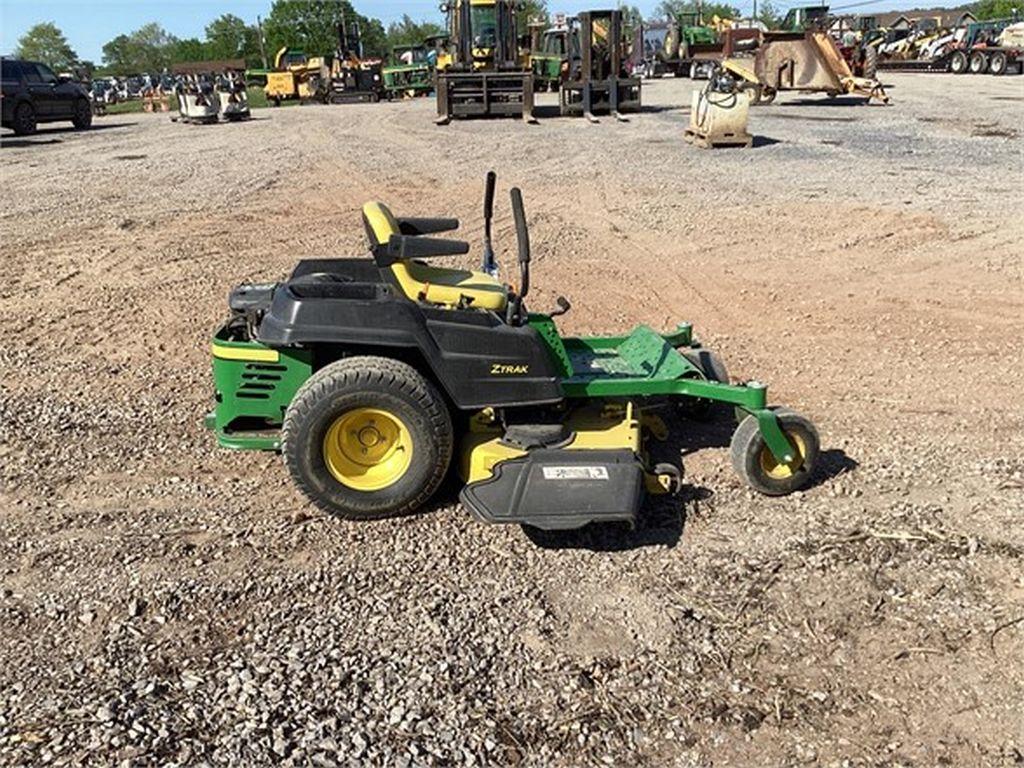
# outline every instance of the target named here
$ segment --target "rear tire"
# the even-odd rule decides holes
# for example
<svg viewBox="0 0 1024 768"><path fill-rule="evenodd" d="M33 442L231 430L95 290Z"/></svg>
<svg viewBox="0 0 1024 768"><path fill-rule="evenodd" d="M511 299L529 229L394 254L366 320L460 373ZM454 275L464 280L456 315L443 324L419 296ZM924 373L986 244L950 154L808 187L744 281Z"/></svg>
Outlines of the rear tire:
<svg viewBox="0 0 1024 768"><path fill-rule="evenodd" d="M993 53L989 61L989 73L993 75L1002 75L1006 73L1008 66L1008 59L1006 53L1000 51Z"/></svg>
<svg viewBox="0 0 1024 768"><path fill-rule="evenodd" d="M864 57L862 69L862 76L867 79L876 79L878 64L878 53L877 48L870 46L864 50Z"/></svg>
<svg viewBox="0 0 1024 768"><path fill-rule="evenodd" d="M16 107L12 128L17 135L29 135L35 133L37 128L37 124L35 111L31 104L24 102Z"/></svg>
<svg viewBox="0 0 1024 768"><path fill-rule="evenodd" d="M453 447L453 430L450 412L436 388L410 365L387 357L349 357L326 366L304 383L286 412L282 433L282 451L290 473L300 490L319 508L348 520L378 519L412 512L425 503L441 484L450 463Z"/></svg>
<svg viewBox="0 0 1024 768"><path fill-rule="evenodd" d="M984 74L988 68L988 59L984 52L976 51L971 54L969 61L969 69L971 74Z"/></svg>
<svg viewBox="0 0 1024 768"><path fill-rule="evenodd" d="M951 57L949 66L952 73L957 74L962 74L966 72L968 68L968 56L962 51L955 51Z"/></svg>
<svg viewBox="0 0 1024 768"><path fill-rule="evenodd" d="M85 130L91 128L93 114L90 103L86 99L81 99L76 102L72 123L76 130Z"/></svg>
<svg viewBox="0 0 1024 768"><path fill-rule="evenodd" d="M788 466L777 462L761 435L758 420L752 415L747 417L736 430L731 443L730 453L733 466L738 475L753 489L767 496L784 496L805 488L810 484L820 453L820 440L816 427L805 417L787 408L772 408L779 420L781 428L791 442L797 447L799 455L798 462Z"/></svg>

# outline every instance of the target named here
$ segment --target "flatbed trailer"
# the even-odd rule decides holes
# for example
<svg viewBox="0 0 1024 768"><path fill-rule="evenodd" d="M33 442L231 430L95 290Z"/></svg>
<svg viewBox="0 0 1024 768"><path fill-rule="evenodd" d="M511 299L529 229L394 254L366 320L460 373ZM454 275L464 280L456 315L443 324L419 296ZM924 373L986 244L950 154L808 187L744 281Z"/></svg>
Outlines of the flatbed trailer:
<svg viewBox="0 0 1024 768"><path fill-rule="evenodd" d="M950 68L951 53L934 59L924 60L905 60L891 59L878 61L877 68L880 71L932 72L948 72Z"/></svg>

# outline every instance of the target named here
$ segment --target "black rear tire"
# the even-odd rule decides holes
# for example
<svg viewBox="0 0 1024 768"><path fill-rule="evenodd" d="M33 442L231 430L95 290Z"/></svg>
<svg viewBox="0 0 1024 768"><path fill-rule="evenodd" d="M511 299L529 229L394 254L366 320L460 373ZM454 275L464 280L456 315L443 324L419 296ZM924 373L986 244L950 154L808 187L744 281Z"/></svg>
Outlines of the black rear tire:
<svg viewBox="0 0 1024 768"><path fill-rule="evenodd" d="M79 99L76 103L72 122L76 130L85 130L91 128L93 113L90 103L84 99Z"/></svg>
<svg viewBox="0 0 1024 768"><path fill-rule="evenodd" d="M969 69L971 74L982 74L986 72L988 68L988 59L984 52L980 51L976 51L971 54L969 61Z"/></svg>
<svg viewBox="0 0 1024 768"><path fill-rule="evenodd" d="M35 133L37 128L37 124L35 111L31 104L24 102L16 106L12 128L17 135L29 135Z"/></svg>
<svg viewBox="0 0 1024 768"><path fill-rule="evenodd" d="M993 53L989 61L989 73L993 75L1003 75L1007 71L1008 65L1008 59L1006 53L998 50L997 52Z"/></svg>
<svg viewBox="0 0 1024 768"><path fill-rule="evenodd" d="M810 420L791 410L784 408L772 408L779 420L781 428L791 442L795 442L800 449L802 462L789 468L777 464L762 437L757 419L751 415L742 422L734 434L730 448L731 461L736 472L751 488L767 496L784 496L805 488L810 484L820 453L820 439L816 428Z"/></svg>
<svg viewBox="0 0 1024 768"><path fill-rule="evenodd" d="M387 358L366 356L343 359L324 367L303 384L287 411L282 431L282 451L290 473L298 487L315 505L332 514L351 520L378 519L412 512L425 503L441 484L450 463L453 449L453 430L451 416L444 400L435 387L409 364ZM332 431L347 416L368 409L385 412L394 416L407 430L410 456L407 468L387 486L361 490L345 484L329 466L327 440Z"/></svg>
<svg viewBox="0 0 1024 768"><path fill-rule="evenodd" d="M867 79L876 79L878 64L878 53L877 48L870 46L864 50L864 57L862 69L862 76Z"/></svg>
<svg viewBox="0 0 1024 768"><path fill-rule="evenodd" d="M961 51L955 51L951 57L949 66L952 73L957 74L964 74L968 69L968 58L965 52Z"/></svg>

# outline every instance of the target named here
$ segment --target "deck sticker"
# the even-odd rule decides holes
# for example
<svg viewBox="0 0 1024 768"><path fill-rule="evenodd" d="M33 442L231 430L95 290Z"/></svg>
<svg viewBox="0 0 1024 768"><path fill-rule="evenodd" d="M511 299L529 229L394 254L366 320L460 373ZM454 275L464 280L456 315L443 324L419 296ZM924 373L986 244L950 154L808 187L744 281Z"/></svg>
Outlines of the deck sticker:
<svg viewBox="0 0 1024 768"><path fill-rule="evenodd" d="M609 480L609 475L607 468L603 466L546 466L542 468L545 480Z"/></svg>

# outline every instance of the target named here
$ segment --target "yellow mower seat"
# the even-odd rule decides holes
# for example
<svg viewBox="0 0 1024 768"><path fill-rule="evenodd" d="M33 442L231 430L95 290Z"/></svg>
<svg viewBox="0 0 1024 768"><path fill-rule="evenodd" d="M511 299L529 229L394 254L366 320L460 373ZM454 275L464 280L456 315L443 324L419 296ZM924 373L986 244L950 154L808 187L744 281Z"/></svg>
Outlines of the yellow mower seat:
<svg viewBox="0 0 1024 768"><path fill-rule="evenodd" d="M465 298L472 299L470 307L498 311L504 311L508 302L507 290L499 281L485 273L431 266L421 261L404 260L393 263L390 267L401 289L410 300L417 301L422 297L428 302L456 307ZM374 245L388 244L392 235L401 234L398 222L386 205L379 202L367 202L362 209Z"/></svg>

